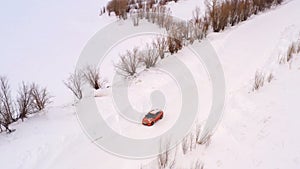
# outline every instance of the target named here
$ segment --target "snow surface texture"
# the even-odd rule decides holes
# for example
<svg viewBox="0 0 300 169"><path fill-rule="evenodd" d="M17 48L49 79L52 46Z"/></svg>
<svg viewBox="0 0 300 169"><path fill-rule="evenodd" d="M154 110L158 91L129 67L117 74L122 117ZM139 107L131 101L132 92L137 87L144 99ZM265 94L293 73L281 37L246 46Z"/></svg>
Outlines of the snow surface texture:
<svg viewBox="0 0 300 169"><path fill-rule="evenodd" d="M253 17L249 20L218 34L211 33L208 38L214 46L223 65L227 86L227 101L223 119L213 137L211 143L208 147L202 146L185 156L178 155L178 168L188 167L192 161L199 159L205 164L205 168L220 168L224 169L241 168L282 168L297 169L300 165L300 135L298 129L300 90L300 56L295 56L291 65L278 65L278 56L283 53L292 42L299 37L300 27L300 1L294 0L267 12ZM7 42L1 42L1 53L8 58L1 61L1 73L5 73L12 79L37 80L42 83L48 83L58 98L57 103L64 103L67 93L61 81L72 69L76 61L76 57L89 37L104 25L116 19L103 16L96 19L97 13L90 12L99 8L98 2L72 1L62 1L66 8L55 10L62 12L53 13L55 4L48 4L41 2L35 5L48 6L42 11L45 15L66 16L66 10L75 15L68 18L47 21L41 16L37 16L36 30L26 34L22 37L20 42L16 40L19 36L7 37L8 31L13 31L7 27L1 28L1 34ZM0 161L2 169L79 169L83 168L88 169L101 168L106 169L125 168L139 168L142 163L146 167L154 165L153 159L139 160L124 159L108 154L97 147L85 136L76 117L75 110L71 107L55 106L47 112L13 125L18 130L10 135L0 134ZM156 73L155 69L144 73L136 79L135 84L129 89L132 96L132 103L139 109L143 110L148 109L147 101L142 100L136 93L146 88L144 95L161 85L152 81L154 77L168 84L168 79L162 75ZM162 122L151 128L146 128L147 132L140 132L141 128L137 126L129 125L121 119L114 129L129 137L144 138L151 137L151 131L164 132L177 116L173 119L166 118L166 123ZM50 29L54 23L72 24L60 27L68 30L52 30L46 29L47 37L51 37L47 44L35 51L28 50L34 48L25 40L40 37L34 34L45 26L45 21ZM258 91L251 92L255 70L263 70L267 72L273 72L275 79ZM186 0L176 4L170 4L174 15L180 17L180 13L175 11L182 11L191 15L191 11L196 5ZM175 56L181 59L193 70L201 69L201 64L194 61L193 56L187 55L189 51L185 49ZM98 105L109 112L113 113L110 97L110 92L107 88L103 97L97 97ZM198 89L204 92L203 96L210 97L209 84L205 85L206 79L205 73L201 74L194 73L195 79L199 79ZM71 44L68 49L54 50L48 46L63 46L67 44ZM11 45L14 41L19 42L15 45L24 45L19 54L15 52L15 46ZM36 76L23 74L27 69L31 72L41 72ZM108 116L108 121L114 122L118 120L117 116ZM209 99L203 99L204 106L209 108ZM21 63L19 56L23 51L25 59ZM180 4L191 4L185 8L180 9ZM6 65L16 65L19 69L14 69ZM30 67L33 62L41 68ZM12 6L8 1L4 5ZM87 11L81 13L81 8ZM190 17L181 15L184 19ZM61 51L66 53L57 55ZM25 22L19 25L24 27ZM22 7L22 11L28 9ZM17 21L18 16L14 16Z"/></svg>

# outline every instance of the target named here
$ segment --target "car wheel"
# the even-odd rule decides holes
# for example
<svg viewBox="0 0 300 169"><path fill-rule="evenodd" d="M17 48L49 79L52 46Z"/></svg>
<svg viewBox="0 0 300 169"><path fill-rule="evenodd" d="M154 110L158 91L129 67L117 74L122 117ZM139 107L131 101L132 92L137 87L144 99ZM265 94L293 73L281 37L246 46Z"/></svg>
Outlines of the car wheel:
<svg viewBox="0 0 300 169"><path fill-rule="evenodd" d="M163 115L161 115L160 118L161 120L163 117Z"/></svg>

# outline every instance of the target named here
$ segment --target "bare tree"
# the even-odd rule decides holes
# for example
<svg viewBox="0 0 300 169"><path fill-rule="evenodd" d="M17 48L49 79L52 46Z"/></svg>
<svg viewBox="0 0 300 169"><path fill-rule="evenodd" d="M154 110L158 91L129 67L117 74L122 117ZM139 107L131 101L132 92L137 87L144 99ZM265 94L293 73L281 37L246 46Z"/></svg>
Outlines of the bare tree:
<svg viewBox="0 0 300 169"><path fill-rule="evenodd" d="M207 8L211 23L212 27L214 32L218 32L220 31L219 28L219 17L220 19L219 4L220 4L218 0L211 0L211 2L207 0L205 1L206 5L206 9Z"/></svg>
<svg viewBox="0 0 300 169"><path fill-rule="evenodd" d="M140 61L139 60L138 54L139 52L137 47L136 47L132 50L134 51L127 50L126 54L120 55L120 59L119 63L115 64L116 71L121 75L128 77L129 76L133 76L137 73L137 69L139 65Z"/></svg>
<svg viewBox="0 0 300 169"><path fill-rule="evenodd" d="M197 25L201 23L201 10L199 6L198 5L192 13L193 13L193 21L195 25Z"/></svg>
<svg viewBox="0 0 300 169"><path fill-rule="evenodd" d="M173 18L171 14L171 10L169 9L168 9L166 14L165 17L164 26L167 31L169 30L172 25L174 21L173 22Z"/></svg>
<svg viewBox="0 0 300 169"><path fill-rule="evenodd" d="M198 159L197 161L193 163L190 167L190 169L203 169L204 168L204 164Z"/></svg>
<svg viewBox="0 0 300 169"><path fill-rule="evenodd" d="M11 96L10 90L10 86L6 77L2 76L0 76L0 120L1 124L6 130L9 133L15 130L11 130L9 127L10 124L16 121L16 118L14 118L15 114L15 110L13 106L13 102Z"/></svg>
<svg viewBox="0 0 300 169"><path fill-rule="evenodd" d="M123 19L127 19L127 12L129 8L128 7L128 1L126 0L112 0L108 3L107 8L107 9L109 16L111 12L114 12L116 16L118 16L121 20L121 18Z"/></svg>
<svg viewBox="0 0 300 169"><path fill-rule="evenodd" d="M168 49L171 54L177 53L178 51L182 49L182 41L178 39L171 36L169 36L167 41L168 45Z"/></svg>
<svg viewBox="0 0 300 169"><path fill-rule="evenodd" d="M96 66L92 66L90 65L86 67L83 71L83 76L86 82L93 88L97 90L101 88L103 88L106 83L106 81L101 78L99 70Z"/></svg>
<svg viewBox="0 0 300 169"><path fill-rule="evenodd" d="M195 137L196 144L199 140L201 131L201 124L198 124L197 122L196 127L195 134L196 132Z"/></svg>
<svg viewBox="0 0 300 169"><path fill-rule="evenodd" d="M274 77L273 73L269 73L269 76L268 74L267 79L268 83L270 83L274 78Z"/></svg>
<svg viewBox="0 0 300 169"><path fill-rule="evenodd" d="M228 25L230 10L230 5L228 1L226 1L222 3L219 8L220 8L219 10L220 14L219 21L219 28L217 29L221 30L224 30L227 25Z"/></svg>
<svg viewBox="0 0 300 169"><path fill-rule="evenodd" d="M69 78L65 81L64 82L64 83L68 89L72 90L71 91L75 96L78 100L81 100L83 96L82 89L84 80L82 75L81 72L82 71L76 71L72 74L70 74Z"/></svg>
<svg viewBox="0 0 300 169"><path fill-rule="evenodd" d="M203 145L209 144L208 145L210 144L212 134L209 132L207 131L199 137L199 139L198 144Z"/></svg>
<svg viewBox="0 0 300 169"><path fill-rule="evenodd" d="M297 50L295 46L296 46L293 42L289 47L287 52L286 61L289 62L292 60L293 56L293 53L294 55L297 51Z"/></svg>
<svg viewBox="0 0 300 169"><path fill-rule="evenodd" d="M31 86L23 82L22 81L22 85L19 87L17 99L18 112L18 119L21 119L22 121L30 114L34 113L33 107L32 104L33 102L31 92L32 94L32 90Z"/></svg>
<svg viewBox="0 0 300 169"><path fill-rule="evenodd" d="M232 27L233 26L239 21L237 21L238 19L238 15L237 13L239 0L230 0L229 2L230 4L230 8L229 19L229 23Z"/></svg>
<svg viewBox="0 0 300 169"><path fill-rule="evenodd" d="M31 93L33 101L33 103L32 105L34 110L37 112L44 110L52 101L51 102L51 97L48 92L46 88L42 88L38 85L34 83L31 86Z"/></svg>
<svg viewBox="0 0 300 169"><path fill-rule="evenodd" d="M156 64L159 58L158 52L156 48L147 44L146 48L143 52L142 50L140 56L140 61L145 64L145 65L147 69L151 67L154 67Z"/></svg>
<svg viewBox="0 0 300 169"><path fill-rule="evenodd" d="M159 152L157 160L158 164L158 168L160 169L164 169L168 168L171 169L175 168L177 152L177 146L172 152L170 145L171 147L171 142L169 139L164 142L164 144L161 140Z"/></svg>
<svg viewBox="0 0 300 169"><path fill-rule="evenodd" d="M179 31L184 29L181 29L181 24L179 23L174 23L174 24L170 29L168 32L168 36L167 40L168 50L171 54L177 53L178 51L182 49L183 45L184 35Z"/></svg>
<svg viewBox="0 0 300 169"><path fill-rule="evenodd" d="M262 87L264 86L265 76L266 75L262 72L258 71L256 71L254 80L253 89L252 89L253 91L258 90Z"/></svg>
<svg viewBox="0 0 300 169"><path fill-rule="evenodd" d="M194 133L192 132L190 132L189 137L190 141L189 139L190 142L189 149L191 152L195 147L196 149L196 143L194 142L195 136L194 138ZM194 145L194 143L195 143L195 144Z"/></svg>
<svg viewBox="0 0 300 169"><path fill-rule="evenodd" d="M189 22L182 21L184 22L179 22L176 24L177 30L178 28L179 36L178 34L179 39L183 39L181 40L183 45L187 46L189 41L188 41L190 37L189 26Z"/></svg>
<svg viewBox="0 0 300 169"><path fill-rule="evenodd" d="M208 31L210 26L210 22L209 17L208 15L205 15L202 20L201 24L199 25L200 33L197 35L200 35L196 38L199 40L200 40L207 37Z"/></svg>
<svg viewBox="0 0 300 169"><path fill-rule="evenodd" d="M163 37L164 36L159 36L158 38L157 36L153 42L153 45L157 50L160 58L163 59L165 58L165 53L167 49L167 38Z"/></svg>
<svg viewBox="0 0 300 169"><path fill-rule="evenodd" d="M133 23L134 26L139 26L139 19L140 19L138 15L133 13L132 12L131 16Z"/></svg>
<svg viewBox="0 0 300 169"><path fill-rule="evenodd" d="M181 143L182 149L183 154L186 154L188 152L189 148L189 144L188 135L185 137L184 137Z"/></svg>
<svg viewBox="0 0 300 169"><path fill-rule="evenodd" d="M11 118L11 115L6 112L8 111L6 111L2 102L0 102L0 124L1 132L3 131L2 126L3 126L8 133L10 133L14 131L15 130L10 129L9 125L14 122L13 121Z"/></svg>
<svg viewBox="0 0 300 169"><path fill-rule="evenodd" d="M167 8L164 6L159 6L157 12L157 23L160 28L164 27L165 25L165 23L167 15Z"/></svg>

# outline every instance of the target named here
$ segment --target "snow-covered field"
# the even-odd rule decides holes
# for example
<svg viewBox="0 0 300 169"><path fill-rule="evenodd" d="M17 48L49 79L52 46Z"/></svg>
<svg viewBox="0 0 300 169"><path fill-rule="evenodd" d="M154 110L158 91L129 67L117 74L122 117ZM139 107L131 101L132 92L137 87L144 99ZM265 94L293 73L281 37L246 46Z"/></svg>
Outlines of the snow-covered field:
<svg viewBox="0 0 300 169"><path fill-rule="evenodd" d="M227 88L226 105L223 118L213 136L211 143L208 147L202 146L184 156L179 156L177 162L177 168L187 168L189 164L197 159L201 160L207 168L262 168L283 168L296 169L300 167L300 135L298 129L300 90L300 56L295 56L291 64L278 65L278 56L286 52L289 45L300 37L300 0L291 0L276 8L252 17L247 21L228 29L221 33L210 33L208 38L215 49L223 66ZM55 98L55 104L47 111L18 123L13 124L12 128L18 129L13 134L0 133L0 166L4 169L93 169L138 168L142 165L151 167L155 159L133 160L114 156L98 148L84 133L75 112L75 108L66 103L72 103L71 95L63 85L62 81L74 67L81 50L92 35L115 18L104 16L98 17L98 9L106 3L94 1L72 1L66 0L61 2L62 7L56 7L57 3L31 1L23 7L19 6L20 16L9 10L16 4L8 2L0 2L1 10L0 14L1 21L4 26L0 28L1 42L1 51L0 73L9 76L13 86L17 86L16 81L24 80L35 81L48 86ZM165 74L159 71L172 57L176 57L187 65L197 82L197 88L200 94L199 102L204 106L200 107L199 121L203 122L208 115L211 99L211 86L203 66L186 47L177 54L161 62L158 67L142 73L133 82L129 89L130 101L135 108L141 111L146 111L151 108L149 95L152 91L161 90L167 99L165 108L167 113L164 119L152 127L148 128L138 124L132 124L120 117L114 108L111 93L108 88L104 96L96 98L98 108L109 114L102 114L113 129L125 136L138 139L154 137L163 133L174 124L178 116L178 107L180 107L179 90L173 80ZM168 5L175 16L187 19L192 17L192 10L196 6L203 8L203 1L190 0L183 0ZM272 72L275 78L259 90L252 93L253 78L257 70L262 70L268 73ZM116 47L117 51L125 51L129 46L142 44L140 40L130 40ZM103 72L109 78L113 70L108 60ZM111 58L115 55L112 50Z"/></svg>

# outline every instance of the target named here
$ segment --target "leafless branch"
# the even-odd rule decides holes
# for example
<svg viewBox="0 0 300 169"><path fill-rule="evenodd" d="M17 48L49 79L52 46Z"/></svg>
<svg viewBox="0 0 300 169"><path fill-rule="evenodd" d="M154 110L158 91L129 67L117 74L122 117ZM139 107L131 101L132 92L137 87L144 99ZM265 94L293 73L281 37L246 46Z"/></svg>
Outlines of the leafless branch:
<svg viewBox="0 0 300 169"><path fill-rule="evenodd" d="M31 86L31 93L33 100L33 106L34 110L38 112L43 110L44 109L52 102L51 99L52 98L49 94L46 88L42 88L38 85L34 83Z"/></svg>
<svg viewBox="0 0 300 169"><path fill-rule="evenodd" d="M103 88L106 83L106 81L101 78L99 70L96 66L92 66L90 65L86 67L83 71L83 76L86 82L92 87L97 90L101 88Z"/></svg>
<svg viewBox="0 0 300 169"><path fill-rule="evenodd" d="M83 83L83 77L80 71L76 71L72 74L70 74L69 78L65 81L64 82L64 83L68 89L72 90L71 91L75 96L78 100L82 99L83 95L82 91Z"/></svg>
<svg viewBox="0 0 300 169"><path fill-rule="evenodd" d="M132 50L134 51L127 50L126 54L120 55L120 60L115 66L117 73L126 77L130 76L134 76L137 72L137 68L138 68L140 62L139 59L138 54L139 52L137 47Z"/></svg>

